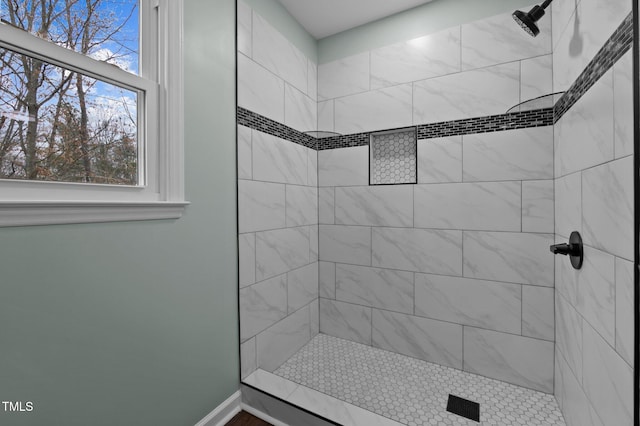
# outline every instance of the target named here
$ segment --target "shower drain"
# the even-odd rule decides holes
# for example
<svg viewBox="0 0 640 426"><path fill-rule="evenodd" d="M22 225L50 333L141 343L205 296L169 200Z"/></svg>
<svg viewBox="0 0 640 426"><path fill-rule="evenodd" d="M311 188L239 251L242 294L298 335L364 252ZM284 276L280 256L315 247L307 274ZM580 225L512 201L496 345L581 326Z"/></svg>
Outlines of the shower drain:
<svg viewBox="0 0 640 426"><path fill-rule="evenodd" d="M480 420L480 407L479 403L464 399L450 394L448 400L447 407L447 411L452 413L474 421L479 422Z"/></svg>

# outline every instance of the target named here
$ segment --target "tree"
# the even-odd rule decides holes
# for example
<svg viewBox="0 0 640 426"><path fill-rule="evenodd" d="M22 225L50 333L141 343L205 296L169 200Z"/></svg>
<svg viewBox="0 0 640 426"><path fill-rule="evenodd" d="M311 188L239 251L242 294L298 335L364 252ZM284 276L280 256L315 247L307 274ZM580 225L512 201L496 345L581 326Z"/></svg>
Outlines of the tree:
<svg viewBox="0 0 640 426"><path fill-rule="evenodd" d="M137 172L131 173L132 150L137 153L137 120L130 115L131 103L135 103L135 93L99 81L77 72L63 69L39 59L5 49L0 49L0 178L78 182L129 184L137 184ZM4 7L3 21L56 44L110 63L123 63L132 53L125 29L137 10L137 1L130 0L124 13L115 11L107 0L1 0ZM133 168L137 168L137 155L133 156Z"/></svg>

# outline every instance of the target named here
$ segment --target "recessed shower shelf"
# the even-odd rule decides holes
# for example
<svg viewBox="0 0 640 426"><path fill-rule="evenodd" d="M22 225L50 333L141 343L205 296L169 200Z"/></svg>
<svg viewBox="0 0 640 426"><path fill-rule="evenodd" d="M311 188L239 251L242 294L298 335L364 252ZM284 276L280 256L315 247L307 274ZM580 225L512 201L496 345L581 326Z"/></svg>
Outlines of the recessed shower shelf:
<svg viewBox="0 0 640 426"><path fill-rule="evenodd" d="M551 94L545 95L528 100L520 103L509 109L506 114L511 113L529 111L548 108L552 108L556 103L562 96L565 92L557 92Z"/></svg>
<svg viewBox="0 0 640 426"><path fill-rule="evenodd" d="M416 128L405 128L396 130L374 133L370 134L370 185L417 184L417 137Z"/></svg>

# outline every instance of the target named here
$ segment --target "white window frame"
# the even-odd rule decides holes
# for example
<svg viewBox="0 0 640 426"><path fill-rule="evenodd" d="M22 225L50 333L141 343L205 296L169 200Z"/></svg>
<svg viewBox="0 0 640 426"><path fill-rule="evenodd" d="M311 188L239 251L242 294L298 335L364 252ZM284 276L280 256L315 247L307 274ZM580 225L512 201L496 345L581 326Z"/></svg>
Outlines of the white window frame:
<svg viewBox="0 0 640 426"><path fill-rule="evenodd" d="M9 49L42 59L53 64L138 92L138 140L143 142L144 151L138 158L145 157L139 169L139 186L127 186L0 179L0 227L142 220L177 219L181 217L188 202L184 199L184 144L183 127L184 119L182 42L183 38L183 0L140 0L141 44L139 76L41 39L22 30L0 23L0 47Z"/></svg>

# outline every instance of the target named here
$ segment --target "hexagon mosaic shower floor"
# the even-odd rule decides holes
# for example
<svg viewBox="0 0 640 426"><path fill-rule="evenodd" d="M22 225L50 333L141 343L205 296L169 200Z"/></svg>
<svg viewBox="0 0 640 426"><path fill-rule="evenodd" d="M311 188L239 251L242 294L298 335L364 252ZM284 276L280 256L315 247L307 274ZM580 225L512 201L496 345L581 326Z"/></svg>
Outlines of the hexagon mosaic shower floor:
<svg viewBox="0 0 640 426"><path fill-rule="evenodd" d="M480 424L506 426L516 425L565 426L564 420L553 396L514 385L431 363L326 335L321 333L275 371L276 375L409 426L432 425L478 425L478 423L450 413L446 411L448 395L451 394L480 403Z"/></svg>

